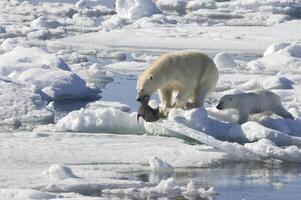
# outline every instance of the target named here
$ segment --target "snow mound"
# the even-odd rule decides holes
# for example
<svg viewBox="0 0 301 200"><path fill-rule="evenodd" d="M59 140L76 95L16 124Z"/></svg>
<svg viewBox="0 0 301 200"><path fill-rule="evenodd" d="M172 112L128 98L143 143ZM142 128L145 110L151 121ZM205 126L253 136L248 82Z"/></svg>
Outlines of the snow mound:
<svg viewBox="0 0 301 200"><path fill-rule="evenodd" d="M269 140L274 142L275 144L279 146L290 145L300 145L301 143L301 137L294 137L286 134L279 131L268 128L256 122L251 121L244 123L241 127L244 134L249 141L257 141L264 138L269 139Z"/></svg>
<svg viewBox="0 0 301 200"><path fill-rule="evenodd" d="M106 195L107 196L130 196L138 198L143 198L150 197L148 198L168 197L175 197L181 195L182 191L180 187L178 187L174 179L173 178L169 178L165 180L161 180L161 181L157 186L153 187L132 188L124 189L112 189L102 190L102 194Z"/></svg>
<svg viewBox="0 0 301 200"><path fill-rule="evenodd" d="M234 59L232 55L226 52L222 52L220 53L219 53L215 56L214 61L218 68L221 69L236 69L238 68L236 63L235 63Z"/></svg>
<svg viewBox="0 0 301 200"><path fill-rule="evenodd" d="M179 196L177 195L181 194L181 190L176 184L175 180L173 178L169 178L165 180L163 180L152 190L149 192L154 193L161 194L162 196L166 195L167 196Z"/></svg>
<svg viewBox="0 0 301 200"><path fill-rule="evenodd" d="M38 190L26 189L21 189L5 188L1 188L0 191L0 199L15 200L21 200L25 199L29 200L40 199L40 200L44 199L44 200L48 199L61 198L61 196L59 195L46 192L36 191Z"/></svg>
<svg viewBox="0 0 301 200"><path fill-rule="evenodd" d="M125 19L134 20L144 17L147 17L160 12L157 7L155 3L151 0L117 0L116 3L116 11L118 16Z"/></svg>
<svg viewBox="0 0 301 200"><path fill-rule="evenodd" d="M150 169L153 171L160 172L164 172L173 171L174 169L174 167L170 165L170 164L155 156L156 157L151 158L149 162L150 166Z"/></svg>
<svg viewBox="0 0 301 200"><path fill-rule="evenodd" d="M278 51L276 47L275 53L268 49L274 47L267 47L269 48L265 51L268 51L267 55L263 57L253 61L252 61L246 64L250 70L257 71L261 71L265 69L277 72L279 71L284 72L295 72L300 73L301 71L301 43L300 41L298 42L292 43L288 45L284 48L279 48L279 50ZM271 51L272 52L270 54L269 51ZM283 43L282 46L283 47Z"/></svg>
<svg viewBox="0 0 301 200"><path fill-rule="evenodd" d="M191 181L187 184L186 188L186 192L185 190L183 193L184 196L189 198L194 197L201 197L205 198L211 196L215 196L216 194L213 187L207 188L197 188L196 184L192 181Z"/></svg>
<svg viewBox="0 0 301 200"><path fill-rule="evenodd" d="M72 72L70 70L67 64L62 60L56 56L36 47L25 47L19 46L4 54L0 55L0 74L5 77L9 77L12 81L23 84L28 83L34 85L36 91L41 94L42 98L49 100L83 98L87 98L95 96L95 93L87 87L85 81Z"/></svg>
<svg viewBox="0 0 301 200"><path fill-rule="evenodd" d="M178 187L174 179L175 178L167 178L169 179L164 179L160 181L160 182L157 186L151 187L132 188L124 189L110 189L102 190L102 194L105 196L110 197L126 197L135 199L154 198L161 198L159 197L168 198L172 198L176 197L180 195L183 195L189 198L198 197L208 198L210 199L216 195L216 193L213 188L206 189L204 188L196 188L196 187L193 182L189 183L188 184L186 188Z"/></svg>
<svg viewBox="0 0 301 200"><path fill-rule="evenodd" d="M60 26L62 26L62 24L55 20L48 20L46 17L42 16L36 19L31 22L31 27L35 29L46 28L50 28L54 29Z"/></svg>
<svg viewBox="0 0 301 200"><path fill-rule="evenodd" d="M252 79L238 86L240 89L245 90L263 90L282 89L293 89L293 85L296 83L284 76L280 76L276 75L277 76L271 76L267 77L266 76L264 80Z"/></svg>
<svg viewBox="0 0 301 200"><path fill-rule="evenodd" d="M275 53L280 50L285 48L290 45L289 43L277 42L275 43L274 43L269 46L268 46L263 55L264 57L272 54Z"/></svg>
<svg viewBox="0 0 301 200"><path fill-rule="evenodd" d="M99 25L100 23L100 21L98 19L91 17L86 16L81 14L82 13L77 13L72 16L72 20L75 25L83 27L95 27Z"/></svg>
<svg viewBox="0 0 301 200"><path fill-rule="evenodd" d="M55 165L50 166L48 170L46 170L43 174L48 176L49 180L53 181L54 180L62 180L70 178L77 178L79 177L75 176L71 168L67 166L58 164L53 164Z"/></svg>
<svg viewBox="0 0 301 200"><path fill-rule="evenodd" d="M175 12L181 14L185 14L186 10L187 1L181 0L157 0L156 3L156 4L160 10L168 12Z"/></svg>
<svg viewBox="0 0 301 200"><path fill-rule="evenodd" d="M115 108L110 107L96 108L91 107L89 108L70 112L69 114L61 119L57 122L56 127L59 131L68 131L89 132L112 133L126 134L127 133L132 134L142 133L144 129L142 124L138 124L136 117L137 113L127 113Z"/></svg>
<svg viewBox="0 0 301 200"><path fill-rule="evenodd" d="M276 76L272 77L269 77L265 79L262 83L262 88L266 90L277 89L293 89L293 86L294 82L287 78L283 76Z"/></svg>
<svg viewBox="0 0 301 200"><path fill-rule="evenodd" d="M204 132L218 139L223 140L234 141L238 141L242 142L247 140L241 131L239 124L233 123L227 123L216 120L209 117L207 111L203 108L196 108L198 109L187 110L187 111L180 109L171 109L168 116L168 121L176 121L194 129ZM147 132L152 130L150 127L146 127ZM150 125L155 126L160 127L157 125ZM162 127L159 129L164 130ZM165 131L160 131L163 132Z"/></svg>
<svg viewBox="0 0 301 200"><path fill-rule="evenodd" d="M75 3L75 8L78 10L87 8L88 4L87 6L87 0L80 0Z"/></svg>
<svg viewBox="0 0 301 200"><path fill-rule="evenodd" d="M186 6L186 9L190 11L193 11L201 9L214 9L216 8L216 4L214 0L191 0L190 2L189 0Z"/></svg>
<svg viewBox="0 0 301 200"><path fill-rule="evenodd" d="M18 45L19 41L18 38L8 38L4 39L4 40L1 45L1 49L6 52L9 51L10 51L15 48L15 47L19 45L19 43Z"/></svg>

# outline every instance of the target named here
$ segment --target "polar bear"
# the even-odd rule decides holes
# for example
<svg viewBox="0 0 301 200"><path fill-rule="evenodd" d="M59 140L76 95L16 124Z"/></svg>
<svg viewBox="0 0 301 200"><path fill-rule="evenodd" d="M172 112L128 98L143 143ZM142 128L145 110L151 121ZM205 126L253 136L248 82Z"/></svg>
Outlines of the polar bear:
<svg viewBox="0 0 301 200"><path fill-rule="evenodd" d="M270 91L258 91L256 92L239 94L227 95L223 96L220 100L218 106L217 104L217 109L221 110L230 108L237 109L239 113L238 124L242 124L248 121L249 114L268 112L271 112L284 118L294 119L294 117L282 106L280 98L278 95Z"/></svg>
<svg viewBox="0 0 301 200"><path fill-rule="evenodd" d="M207 94L215 88L219 76L217 68L213 61L206 55L196 50L184 50L186 51L181 51L164 54L142 73L139 77L137 83L137 100L141 101L146 98L147 102L151 95L158 89L159 97L161 102L160 107L160 112L165 116L170 108L174 107L179 108L189 107L190 108L203 106ZM175 102L172 102L173 94L176 94Z"/></svg>

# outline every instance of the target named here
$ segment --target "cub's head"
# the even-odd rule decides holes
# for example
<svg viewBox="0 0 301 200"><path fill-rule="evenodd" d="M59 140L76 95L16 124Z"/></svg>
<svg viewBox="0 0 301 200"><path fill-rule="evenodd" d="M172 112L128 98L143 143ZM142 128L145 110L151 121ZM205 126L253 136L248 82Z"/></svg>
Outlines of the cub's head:
<svg viewBox="0 0 301 200"><path fill-rule="evenodd" d="M148 103L150 97L157 88L156 77L152 74L151 74L144 72L138 77L137 86L137 95L136 100L140 102L144 102Z"/></svg>
<svg viewBox="0 0 301 200"><path fill-rule="evenodd" d="M227 109L230 108L234 108L236 107L236 103L233 95L226 95L224 96L220 99L219 104L215 107L219 110Z"/></svg>

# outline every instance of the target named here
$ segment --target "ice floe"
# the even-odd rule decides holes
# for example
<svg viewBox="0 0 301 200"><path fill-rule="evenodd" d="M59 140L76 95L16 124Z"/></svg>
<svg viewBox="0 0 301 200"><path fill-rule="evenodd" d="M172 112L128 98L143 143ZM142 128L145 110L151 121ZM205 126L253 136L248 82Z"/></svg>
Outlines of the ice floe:
<svg viewBox="0 0 301 200"><path fill-rule="evenodd" d="M72 72L70 70L68 65L61 59L56 56L36 47L25 47L19 46L0 56L1 61L0 64L0 72L2 76L8 77L13 81L17 83L25 83L32 84L37 92L41 94L43 99L50 100L81 98L89 98L95 96L92 90L86 87L86 83L82 79Z"/></svg>

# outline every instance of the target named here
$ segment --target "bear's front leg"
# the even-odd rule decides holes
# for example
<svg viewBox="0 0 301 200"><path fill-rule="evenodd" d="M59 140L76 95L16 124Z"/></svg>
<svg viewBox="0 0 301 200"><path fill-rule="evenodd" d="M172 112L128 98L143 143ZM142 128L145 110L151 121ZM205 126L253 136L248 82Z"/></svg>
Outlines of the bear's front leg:
<svg viewBox="0 0 301 200"><path fill-rule="evenodd" d="M241 124L242 124L248 121L249 115L249 113L245 111L241 110L239 110L239 116L238 123Z"/></svg>
<svg viewBox="0 0 301 200"><path fill-rule="evenodd" d="M172 89L168 88L161 88L158 90L160 101L160 117L162 118L166 118L171 107L172 107L171 103L172 99Z"/></svg>

